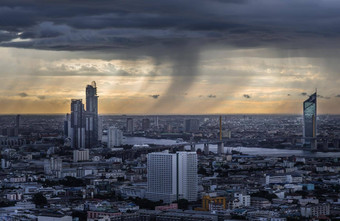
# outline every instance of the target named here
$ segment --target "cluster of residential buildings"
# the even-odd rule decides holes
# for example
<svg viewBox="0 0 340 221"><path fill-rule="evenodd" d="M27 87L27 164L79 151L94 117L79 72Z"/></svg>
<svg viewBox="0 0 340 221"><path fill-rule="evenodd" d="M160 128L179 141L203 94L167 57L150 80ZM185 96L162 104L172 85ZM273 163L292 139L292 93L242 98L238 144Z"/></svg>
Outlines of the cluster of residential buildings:
<svg viewBox="0 0 340 221"><path fill-rule="evenodd" d="M135 156L124 159L113 156L115 151L103 148L83 149L66 151L61 148L55 148L54 152L47 156L38 156L34 152L27 152L14 149L10 152L1 151L2 158L10 158L11 165L1 169L1 201L0 218L8 220L74 220L85 216L85 220L223 220L237 219L258 220L289 220L297 217L309 219L333 219L340 216L340 156L328 157L318 157L317 153L305 157L297 156L277 156L245 155L235 152L223 154L197 152L189 150L167 150L159 152L139 153ZM47 200L42 204L34 199L39 193Z"/></svg>
<svg viewBox="0 0 340 221"><path fill-rule="evenodd" d="M8 142L1 143L0 198L0 220L52 221L140 221L199 221L242 220L281 221L301 219L314 220L325 220L338 219L340 215L340 152L326 153L301 151L301 155L256 153L244 154L234 149L225 151L224 145L242 143L253 144L256 139L257 144L266 144L267 140L276 139L280 135L281 142L286 142L287 129L297 122L305 122L303 133L299 135L301 142L310 149L318 150L316 134L329 135L335 142L340 133L340 126L335 122L326 130L321 130L330 119L322 118L316 132L316 94L311 96L304 104L304 119L297 119L293 117L231 116L227 119L213 117L153 116L98 116L98 100L96 83L86 86L86 105L80 99L71 101L71 113L66 116L66 120L61 117L43 117L36 120L30 116L21 120L22 116L16 116L14 124L12 116L8 121L9 127L17 127L19 133L0 137ZM162 144L133 142L137 135L150 138L175 138L167 145L165 140L159 140ZM217 144L217 151L209 150L211 143ZM337 150L339 144L334 144L330 149ZM267 132L261 135L262 128L267 128ZM11 139L17 141L9 144ZM292 131L298 130L296 125ZM125 141L132 136L131 141Z"/></svg>

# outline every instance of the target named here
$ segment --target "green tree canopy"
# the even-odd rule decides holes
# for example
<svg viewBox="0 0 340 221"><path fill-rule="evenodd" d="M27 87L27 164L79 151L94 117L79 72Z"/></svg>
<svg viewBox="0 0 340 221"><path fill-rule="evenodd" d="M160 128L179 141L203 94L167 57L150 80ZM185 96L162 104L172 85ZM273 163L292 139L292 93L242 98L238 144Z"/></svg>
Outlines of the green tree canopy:
<svg viewBox="0 0 340 221"><path fill-rule="evenodd" d="M33 203L38 206L41 207L47 205L47 200L45 196L41 193L40 192L35 194L34 195L32 199Z"/></svg>

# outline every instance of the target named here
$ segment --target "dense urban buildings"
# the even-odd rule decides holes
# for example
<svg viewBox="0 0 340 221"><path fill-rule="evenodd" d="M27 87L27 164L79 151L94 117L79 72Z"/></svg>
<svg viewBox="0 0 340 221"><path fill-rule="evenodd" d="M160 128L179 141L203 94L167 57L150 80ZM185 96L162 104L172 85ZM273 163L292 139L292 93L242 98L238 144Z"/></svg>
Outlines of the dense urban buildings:
<svg viewBox="0 0 340 221"><path fill-rule="evenodd" d="M187 0L183 1L95 0L1 0L0 9L0 135L0 221L299 221L323 221L340 220L340 12L340 0Z"/></svg>
<svg viewBox="0 0 340 221"><path fill-rule="evenodd" d="M0 138L1 160L1 181L0 219L5 220L78 220L82 221L121 220L191 220L195 221L240 219L250 220L335 219L340 217L340 197L339 193L340 151L339 141L340 129L340 117L336 115L316 115L316 93L304 102L304 115L202 115L192 116L180 115L146 116L106 115L98 116L98 99L95 82L86 87L86 105L79 99L71 99L71 113L66 115L66 119L61 115L40 115L0 116L0 123L3 134ZM307 133L312 127L312 133Z"/></svg>
<svg viewBox="0 0 340 221"><path fill-rule="evenodd" d="M303 115L217 115L187 116L183 115L157 116L148 116L102 115L102 129L97 133L102 135L101 142L90 148L72 148L71 139L64 135L68 130L72 132L71 121L65 121L64 115L20 115L20 133L17 137L1 136L1 191L3 210L0 208L0 217L5 220L42 220L79 218L79 220L144 220L148 219L189 220L229 220L233 219L262 220L290 220L296 218L336 218L340 216L339 196L340 149L339 145L340 117L335 115L318 115L317 134L316 138L317 150L312 152L304 147L304 137L301 128L304 123ZM197 132L186 132L186 119L196 119L200 122ZM0 123L12 127L16 125L16 116L0 116ZM133 118L133 134L127 131L127 118ZM73 105L83 107L82 101L75 100ZM150 120L148 129L146 125L145 118ZM74 116L80 117L75 107ZM73 112L65 117L71 118Z"/></svg>

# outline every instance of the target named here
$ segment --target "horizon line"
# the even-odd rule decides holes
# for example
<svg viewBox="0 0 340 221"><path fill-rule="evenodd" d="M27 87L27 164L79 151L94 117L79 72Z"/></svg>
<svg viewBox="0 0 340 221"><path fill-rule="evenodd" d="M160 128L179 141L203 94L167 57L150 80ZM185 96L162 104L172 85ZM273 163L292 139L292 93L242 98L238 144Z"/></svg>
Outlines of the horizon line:
<svg viewBox="0 0 340 221"><path fill-rule="evenodd" d="M182 115L193 116L206 116L217 115L215 116L224 115L294 115L298 116L299 115L303 116L303 114L301 113L250 113L203 113L191 114L185 113L159 114L155 113L155 114L132 113L133 114L115 113L106 113L102 114L98 114L98 115L105 116L154 116L178 116ZM71 114L69 113L0 113L0 116L9 116L14 115L12 116L19 115L62 115ZM331 113L320 113L322 114L318 114L318 116L323 115L332 115L337 116L335 115L340 115L340 113L335 113L337 114Z"/></svg>

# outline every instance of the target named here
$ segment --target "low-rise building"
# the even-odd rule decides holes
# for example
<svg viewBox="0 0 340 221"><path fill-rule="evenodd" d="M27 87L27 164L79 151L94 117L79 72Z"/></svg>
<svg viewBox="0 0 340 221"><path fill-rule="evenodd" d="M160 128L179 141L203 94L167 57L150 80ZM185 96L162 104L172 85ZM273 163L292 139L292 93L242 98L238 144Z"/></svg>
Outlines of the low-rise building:
<svg viewBox="0 0 340 221"><path fill-rule="evenodd" d="M301 212L301 216L306 217L318 217L324 215L330 215L330 205L327 203L323 203L325 204L308 204L300 208Z"/></svg>
<svg viewBox="0 0 340 221"><path fill-rule="evenodd" d="M264 198L260 197L252 197L251 200L251 206L258 209L267 208L271 206L271 202L268 200Z"/></svg>

